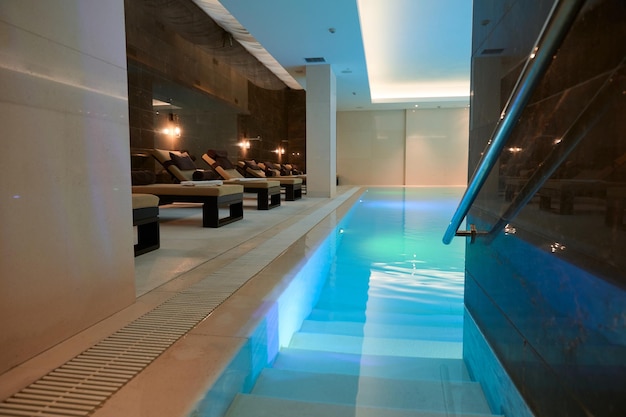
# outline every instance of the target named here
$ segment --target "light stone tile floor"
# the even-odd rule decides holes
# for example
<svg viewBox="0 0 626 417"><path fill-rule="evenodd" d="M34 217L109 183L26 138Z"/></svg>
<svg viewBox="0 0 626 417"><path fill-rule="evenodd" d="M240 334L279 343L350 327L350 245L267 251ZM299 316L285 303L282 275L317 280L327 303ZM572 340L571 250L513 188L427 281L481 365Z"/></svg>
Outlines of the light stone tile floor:
<svg viewBox="0 0 626 417"><path fill-rule="evenodd" d="M274 291L281 279L281 267L285 272L295 267L298 258L279 262L265 279L249 279L268 267L273 260L293 247L291 258L304 257L315 239L319 239L333 227L331 222L320 228L326 217L347 201L358 195L359 187L340 187L334 199L306 197L294 202L281 201L281 207L266 211L257 211L255 198L246 198L244 204L244 219L218 229L202 228L200 207L192 204L178 204L161 207L161 248L135 258L136 289L137 299L133 305L0 376L0 398L7 398L106 337L184 290L209 289L224 294L225 301L206 319L171 347L109 399L93 416L184 416L193 404L211 384L243 342L249 329L245 325L258 310L261 298Z"/></svg>

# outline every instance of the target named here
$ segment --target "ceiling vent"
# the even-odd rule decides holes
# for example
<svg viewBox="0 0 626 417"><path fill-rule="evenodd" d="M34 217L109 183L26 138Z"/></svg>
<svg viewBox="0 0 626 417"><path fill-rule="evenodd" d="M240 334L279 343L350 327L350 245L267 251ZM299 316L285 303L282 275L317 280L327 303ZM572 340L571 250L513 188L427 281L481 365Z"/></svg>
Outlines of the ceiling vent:
<svg viewBox="0 0 626 417"><path fill-rule="evenodd" d="M312 57L308 58L304 58L307 63L326 63L325 58L321 57Z"/></svg>
<svg viewBox="0 0 626 417"><path fill-rule="evenodd" d="M493 48L489 49L484 49L481 54L482 55L497 55L501 54L504 50L503 48Z"/></svg>

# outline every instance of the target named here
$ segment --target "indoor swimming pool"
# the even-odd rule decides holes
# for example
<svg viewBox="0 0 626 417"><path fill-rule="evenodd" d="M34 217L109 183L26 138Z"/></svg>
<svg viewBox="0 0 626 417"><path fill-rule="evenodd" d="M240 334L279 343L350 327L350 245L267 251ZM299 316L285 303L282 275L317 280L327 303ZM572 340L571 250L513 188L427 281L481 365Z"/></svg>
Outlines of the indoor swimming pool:
<svg viewBox="0 0 626 417"><path fill-rule="evenodd" d="M463 359L463 344L465 311L463 301L465 240L460 237L447 246L440 241L462 193L463 188L371 188L364 191L326 239L302 268L246 344L193 412L192 416L384 416L445 415L493 415L479 382L472 381Z"/></svg>

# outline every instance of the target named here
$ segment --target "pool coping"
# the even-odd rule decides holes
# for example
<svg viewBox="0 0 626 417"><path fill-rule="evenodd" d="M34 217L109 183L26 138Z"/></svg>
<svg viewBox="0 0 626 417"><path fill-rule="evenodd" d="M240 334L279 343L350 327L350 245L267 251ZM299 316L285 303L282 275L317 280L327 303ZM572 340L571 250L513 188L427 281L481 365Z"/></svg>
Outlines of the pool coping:
<svg viewBox="0 0 626 417"><path fill-rule="evenodd" d="M278 297L294 277L299 267L319 246L339 220L348 212L365 188L353 187L328 202L304 218L269 239L263 244L188 287L186 291L211 290L216 283L229 282L234 289L210 314L160 355L142 371L109 398L92 415L97 417L127 415L159 417L184 416L192 415L194 409L245 345L254 337L262 323L270 317ZM243 265L249 272L234 277L233 271L240 271ZM165 286L176 287L181 283L173 280Z"/></svg>

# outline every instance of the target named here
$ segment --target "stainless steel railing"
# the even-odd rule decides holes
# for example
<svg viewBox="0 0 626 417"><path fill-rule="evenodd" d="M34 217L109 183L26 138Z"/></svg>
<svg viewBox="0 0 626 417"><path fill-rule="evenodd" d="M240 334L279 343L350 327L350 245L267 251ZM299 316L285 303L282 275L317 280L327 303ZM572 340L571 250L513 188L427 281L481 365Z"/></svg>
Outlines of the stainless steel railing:
<svg viewBox="0 0 626 417"><path fill-rule="evenodd" d="M502 113L485 151L470 180L467 188L445 232L443 239L443 244L449 244L454 236L470 236L473 240L476 236L489 234L486 232L480 232L474 229L460 231L459 227L465 218L497 161L531 96L535 88L544 75L561 43L570 29L585 1L586 0L556 0L529 56Z"/></svg>

